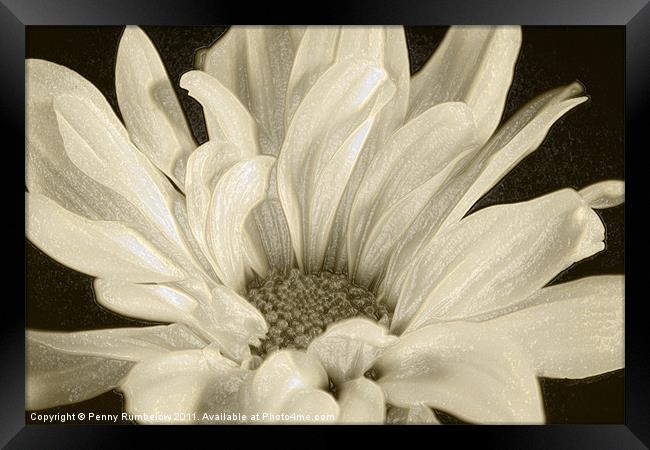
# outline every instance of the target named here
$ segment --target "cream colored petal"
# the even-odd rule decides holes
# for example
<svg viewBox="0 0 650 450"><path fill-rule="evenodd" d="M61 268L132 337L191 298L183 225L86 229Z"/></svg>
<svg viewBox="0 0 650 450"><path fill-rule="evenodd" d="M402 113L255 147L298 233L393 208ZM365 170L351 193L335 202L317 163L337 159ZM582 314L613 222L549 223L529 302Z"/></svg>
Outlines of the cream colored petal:
<svg viewBox="0 0 650 450"><path fill-rule="evenodd" d="M582 378L624 368L624 276L618 275L589 277L544 288L525 301L526 307L490 320L484 323L508 334L516 342L520 343L531 358L539 376L558 378Z"/></svg>
<svg viewBox="0 0 650 450"><path fill-rule="evenodd" d="M218 403L223 407L231 407L238 404L232 399L237 396L236 389L246 374L233 363L209 347L204 349L170 353L142 362L134 367L119 387L125 395L125 409L129 414L143 415L139 423L154 424L168 424L201 423L207 405L211 401L210 410L220 409ZM238 411L223 411L231 413Z"/></svg>
<svg viewBox="0 0 650 450"><path fill-rule="evenodd" d="M337 392L340 409L339 422L343 423L358 424L381 424L384 422L386 413L385 398L382 389L374 382L366 378L359 378L345 382L340 388L340 392Z"/></svg>
<svg viewBox="0 0 650 450"><path fill-rule="evenodd" d="M110 188L97 182L78 169L67 156L60 134L53 106L53 99L58 96L69 94L81 95L96 106L107 120L126 137L127 133L100 92L89 82L75 72L62 66L44 60L28 59L25 66L26 82L26 185L30 192L46 195L70 211L90 219L121 220L131 219L137 214L133 206Z"/></svg>
<svg viewBox="0 0 650 450"><path fill-rule="evenodd" d="M327 250L325 268L334 271L349 271L346 246L346 233L349 215L356 192L362 184L362 178L368 170L368 164L390 135L403 124L408 104L408 98L410 74L406 42L403 27L399 26L387 27L343 27L340 38L338 58L342 60L348 59L354 61L360 58L368 58L383 68L396 89L395 93L388 99L378 114L363 151L360 155L350 176L347 187L340 202L331 234L330 244Z"/></svg>
<svg viewBox="0 0 650 450"><path fill-rule="evenodd" d="M442 185L467 154L478 150L476 131L471 110L464 103L446 103L434 107L398 130L378 152L368 167L364 179L357 192L352 206L348 228L347 244L352 272L362 285L368 285L370 279L377 276L393 245L430 198ZM411 194L413 198L407 205L396 206Z"/></svg>
<svg viewBox="0 0 650 450"><path fill-rule="evenodd" d="M324 224L303 225L310 222L310 206L317 198L314 185L317 178L340 148L353 142L363 123L373 117L391 94L391 87L384 71L363 60L336 64L322 76L300 105L290 126L278 162L277 177L279 197L286 215L294 249L301 268L310 260L306 257L312 237L311 230L322 232ZM348 179L345 175L339 180L332 180L334 188L346 185ZM314 261L320 259L315 255Z"/></svg>
<svg viewBox="0 0 650 450"><path fill-rule="evenodd" d="M610 180L593 184L582 189L579 192L590 206L595 209L602 209L614 207L624 202L624 192L625 186L623 181L615 180Z"/></svg>
<svg viewBox="0 0 650 450"><path fill-rule="evenodd" d="M251 210L265 198L271 168L274 163L275 159L267 156L259 156L236 163L218 180L211 197L206 231L210 252L217 265L215 270L222 282L236 291L241 292L245 289L245 280L244 251L245 247L244 228L245 222Z"/></svg>
<svg viewBox="0 0 650 450"><path fill-rule="evenodd" d="M252 157L258 155L258 133L255 121L246 108L235 95L220 83L218 79L200 71L191 71L183 74L180 83L181 87L188 90L190 96L196 99L202 105L208 134L211 141L225 141L239 148L243 157Z"/></svg>
<svg viewBox="0 0 650 450"><path fill-rule="evenodd" d="M450 28L445 38L429 61L414 76L411 83L409 117L414 118L435 104L452 101L462 101L468 104L473 111L479 130L479 137L483 143L487 140L499 124L514 71L516 61L521 43L521 29L517 26L456 26Z"/></svg>
<svg viewBox="0 0 650 450"><path fill-rule="evenodd" d="M535 374L524 352L506 337L485 324L457 322L432 325L402 336L397 344L388 349L375 365L379 378L377 383L383 388L388 403L396 406L407 407L425 405L447 411L464 420L483 423L542 423L544 419L543 404L539 386Z"/></svg>
<svg viewBox="0 0 650 450"><path fill-rule="evenodd" d="M292 393L284 404L279 414L285 414L288 419L284 420L267 420L281 424L290 423L315 424L334 423L339 415L340 408L333 396L326 391L314 389L306 389L304 390L298 390Z"/></svg>
<svg viewBox="0 0 650 450"><path fill-rule="evenodd" d="M214 323L217 323L219 327L235 336L242 338L244 344L257 340L265 335L268 329L267 325L262 314L242 297L230 289L224 286L216 286L212 292L212 308L208 310Z"/></svg>
<svg viewBox="0 0 650 450"><path fill-rule="evenodd" d="M198 67L219 80L223 85L237 96L255 118L258 125L262 152L268 154L277 154L282 142L284 130L284 102L289 74L293 60L295 31L292 36L288 28L279 26L234 26L229 29L214 45L199 56Z"/></svg>
<svg viewBox="0 0 650 450"><path fill-rule="evenodd" d="M79 96L97 112L98 121L103 121L104 127L114 133L116 142L128 142L128 134L100 93L87 81L73 71L49 62L37 60L28 60L26 66L27 75L26 184L30 192L43 194L51 198L69 211L92 220L105 220L122 222L140 233L160 251L173 260L181 262L185 271L197 273L195 266L200 266L189 253L178 234L160 233L157 228L160 224L159 218L132 201L132 192L119 191L124 185L99 182L84 172L71 161L65 149L54 107L55 99L68 95ZM170 211L179 212L175 207L180 197L164 177L160 184L168 191L167 207ZM110 147L110 134L100 133L103 148ZM124 168L120 165L107 170L97 165L96 170L107 172L124 172ZM92 166L97 160L86 153L82 158ZM80 143L81 139L73 134L72 142L69 135L66 144ZM145 166L151 166L147 159L141 155ZM141 153L128 143L135 155ZM87 117L92 123L96 123L93 117ZM85 124L79 124L84 132ZM85 144L81 144L82 153Z"/></svg>
<svg viewBox="0 0 650 450"><path fill-rule="evenodd" d="M394 313L391 326L393 331L414 330L431 321L460 319L506 308L523 300L552 280L558 273L580 260L604 249L604 227L599 217L574 190L565 189L527 202L486 208L470 216L433 239L424 249L416 267L407 278Z"/></svg>
<svg viewBox="0 0 650 450"><path fill-rule="evenodd" d="M340 30L340 26L312 26L306 28L296 52L289 78L286 97L285 118L285 126L288 127L296 109L311 87L315 84L318 79L336 60Z"/></svg>
<svg viewBox="0 0 650 450"><path fill-rule="evenodd" d="M306 352L318 358L330 377L337 385L356 378L362 377L366 371L370 369L378 357L391 345L398 341L397 337L388 335L386 328L373 321L360 318L354 318L335 323L328 327L326 331L311 342Z"/></svg>
<svg viewBox="0 0 650 450"><path fill-rule="evenodd" d="M184 277L182 269L155 249L146 239L137 232L119 222L92 221L71 213L43 195L26 193L26 236L45 253L65 265L93 276L115 278L138 282L161 282L178 280Z"/></svg>
<svg viewBox="0 0 650 450"><path fill-rule="evenodd" d="M413 407L404 408L392 406L388 408L386 415L386 421L388 424L431 425L441 424L430 407L423 405L411 406Z"/></svg>
<svg viewBox="0 0 650 450"><path fill-rule="evenodd" d="M26 336L26 409L40 409L82 401L112 389L119 385L120 381L136 362L172 351L202 347L206 344L181 325L101 330L68 333L28 330Z"/></svg>
<svg viewBox="0 0 650 450"><path fill-rule="evenodd" d="M533 100L514 115L493 137L480 151L476 157L441 190L434 196L406 232L401 242L396 245L380 288L380 294L390 304L395 304L406 275L412 268L419 250L442 229L461 220L475 203L522 159L536 149L545 137L553 123L569 110L585 101L588 97L575 97L583 92L578 82L574 84L547 92Z"/></svg>
<svg viewBox="0 0 650 450"><path fill-rule="evenodd" d="M328 378L326 372L315 357L306 353L292 350L283 350L270 355L256 371L253 376L241 390L240 397L244 410L248 414L259 414L264 421L264 414L276 414L287 413L287 408L296 405L309 398L315 398L318 404L324 403L324 398L319 394L314 394L315 391L328 389ZM278 422L268 416L265 421Z"/></svg>
<svg viewBox="0 0 650 450"><path fill-rule="evenodd" d="M66 95L54 99L54 108L67 154L77 167L96 181L114 190L130 202L148 219L155 224L167 239L184 249L185 243L175 218L174 202L180 197L171 184L123 134L123 127L114 125L105 115L86 99L81 97Z"/></svg>
<svg viewBox="0 0 650 450"><path fill-rule="evenodd" d="M132 140L138 147L157 167L171 178L182 189L184 184L185 166L187 158L197 145L187 123L182 109L164 66L152 42L140 28L133 26L127 26L120 40L115 69L115 88L121 113Z"/></svg>
<svg viewBox="0 0 650 450"><path fill-rule="evenodd" d="M121 281L98 279L94 284L96 299L102 305L123 315L159 322L179 322L188 326L207 339L219 345L222 352L235 360L242 360L249 352L248 345L250 341L263 337L267 330L266 323L260 313L237 294L222 286L215 287L209 299L195 298L181 289L163 285L140 285Z"/></svg>

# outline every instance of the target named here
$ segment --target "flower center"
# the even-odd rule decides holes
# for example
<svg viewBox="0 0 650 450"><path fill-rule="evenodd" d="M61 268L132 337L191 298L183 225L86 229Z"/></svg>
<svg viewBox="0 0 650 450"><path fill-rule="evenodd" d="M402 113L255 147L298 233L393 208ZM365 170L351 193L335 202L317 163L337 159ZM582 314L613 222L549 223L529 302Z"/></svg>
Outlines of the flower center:
<svg viewBox="0 0 650 450"><path fill-rule="evenodd" d="M344 274L335 274L328 272L306 275L294 269L287 275L273 272L264 280L249 286L247 295L249 302L262 312L270 329L259 348L253 350L262 357L280 348L305 349L313 339L324 331L328 324L345 319L361 316L388 324L389 314L384 304L378 303L374 295L367 290L351 283Z"/></svg>

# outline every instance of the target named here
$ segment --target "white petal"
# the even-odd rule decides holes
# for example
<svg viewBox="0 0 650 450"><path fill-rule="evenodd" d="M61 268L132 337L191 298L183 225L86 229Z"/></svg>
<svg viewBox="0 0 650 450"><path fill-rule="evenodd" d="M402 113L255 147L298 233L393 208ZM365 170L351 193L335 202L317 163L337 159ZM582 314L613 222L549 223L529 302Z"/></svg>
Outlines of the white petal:
<svg viewBox="0 0 650 450"><path fill-rule="evenodd" d="M515 341L521 343L533 362L539 376L559 378L582 378L624 368L624 276L612 275L585 278L544 288L525 301L525 308L485 322L489 326L507 333Z"/></svg>
<svg viewBox="0 0 650 450"><path fill-rule="evenodd" d="M235 95L220 83L218 79L200 71L189 71L181 77L180 86L189 91L189 95L196 99L202 105L209 137L213 141L222 140L240 148L243 156L252 157L258 154L258 136L257 127L253 118Z"/></svg>
<svg viewBox="0 0 650 450"><path fill-rule="evenodd" d="M322 390L308 389L294 391L284 404L282 409L278 414L284 414L289 418L286 420L269 420L273 422L286 423L301 423L305 424L324 423L334 423L339 415L339 406L332 395Z"/></svg>
<svg viewBox="0 0 650 450"><path fill-rule="evenodd" d="M381 424L384 422L386 409L384 395L382 390L377 384L370 380L365 378L358 378L347 382L342 385L338 394L338 400L340 408L339 422L346 423L369 424L374 423Z"/></svg>
<svg viewBox="0 0 650 450"><path fill-rule="evenodd" d="M389 407L386 416L386 422L390 424L431 425L440 424L432 409L430 407L423 405L418 405L413 407L405 408L397 407L393 406Z"/></svg>
<svg viewBox="0 0 650 450"><path fill-rule="evenodd" d="M484 26L452 27L434 54L421 70L412 79L409 116L413 118L435 104L451 101L462 101L468 104L473 111L479 130L479 136L482 142L486 142L499 123L513 75L515 64L521 43L521 29L517 26L488 27Z"/></svg>
<svg viewBox="0 0 650 450"><path fill-rule="evenodd" d="M213 191L208 216L208 222L206 232L210 251L213 259L216 263L215 271L224 284L239 292L243 292L245 285L244 247L245 243L244 226L250 211L265 198L271 168L274 163L275 159L267 156L259 156L236 163L219 179Z"/></svg>
<svg viewBox="0 0 650 450"><path fill-rule="evenodd" d="M624 202L624 192L625 186L623 181L611 180L593 184L582 189L579 192L592 208L597 209L602 209L614 207Z"/></svg>
<svg viewBox="0 0 650 450"><path fill-rule="evenodd" d="M172 351L201 347L206 344L181 325L166 326L139 328L128 328L67 333L28 330L26 337L27 370L26 391L26 408L31 409L39 409L86 400L116 387L135 362Z"/></svg>
<svg viewBox="0 0 650 450"><path fill-rule="evenodd" d="M186 159L196 146L182 109L163 64L152 42L140 28L133 26L127 26L120 40L115 69L115 87L120 110L131 138L141 151L161 170L183 188Z"/></svg>
<svg viewBox="0 0 650 450"><path fill-rule="evenodd" d="M260 134L260 142L263 152L269 154L277 154L282 141L284 130L284 101L289 74L293 60L294 42L287 27L271 26L255 27L251 26L241 27L236 26L230 28L212 47L199 56L199 68L216 78L228 89L235 94L256 119Z"/></svg>
<svg viewBox="0 0 650 450"><path fill-rule="evenodd" d="M230 289L224 286L216 286L212 292L213 296L212 303L213 309L207 309L212 316L211 320L221 328L239 339L242 346L247 346L248 342L255 341L264 336L268 329L267 325L262 314L242 297ZM238 353L231 355L238 360L242 360L242 355ZM243 348L248 354L248 347ZM226 349L231 352L230 348Z"/></svg>
<svg viewBox="0 0 650 450"><path fill-rule="evenodd" d="M376 359L383 353L386 348L397 341L397 337L388 335L387 330L377 323L366 319L354 318L333 324L321 335L315 338L309 345L308 352L318 358L332 380L338 384L360 377L371 368Z"/></svg>
<svg viewBox="0 0 650 450"><path fill-rule="evenodd" d="M54 107L67 154L77 167L93 179L117 192L138 208L141 213L158 227L166 238L183 248L186 246L174 217L174 202L180 197L171 184L123 134L121 124L118 128L98 109L84 98L67 95L54 99Z"/></svg>
<svg viewBox="0 0 650 450"><path fill-rule="evenodd" d="M182 270L170 260L160 253L140 234L119 222L92 221L71 213L47 198L39 194L26 193L26 235L36 245L54 259L76 270L98 277L116 278L137 282L159 282L179 280L184 276Z"/></svg>
<svg viewBox="0 0 650 450"><path fill-rule="evenodd" d="M485 423L540 423L544 421L543 403L535 373L520 348L485 324L455 322L431 325L401 337L400 342L388 349L376 363L375 368L380 377L377 382L383 389L388 403L402 407L409 407L423 404L447 411L464 420Z"/></svg>
<svg viewBox="0 0 650 450"><path fill-rule="evenodd" d="M242 360L249 352L249 341L263 337L267 330L266 323L260 313L237 294L222 286L217 286L209 299L194 298L180 289L162 285L140 285L121 281L97 279L94 284L97 301L102 305L121 314L153 321L170 322L180 322L192 328L212 342L218 344L222 352L235 360Z"/></svg>
<svg viewBox="0 0 650 450"><path fill-rule="evenodd" d="M347 240L351 266L357 269L352 271L359 283L366 286L371 278L377 276L393 245L433 194L439 189L465 155L478 149L475 126L471 110L464 103L445 103L432 108L394 133L368 166L363 182L356 193L350 216ZM408 204L397 205L401 201L405 201L411 195Z"/></svg>
<svg viewBox="0 0 650 450"><path fill-rule="evenodd" d="M523 203L490 207L473 214L435 237L422 252L422 256L403 287L391 324L394 330L413 330L430 321L460 319L501 309L521 301L548 283L560 272L576 262L604 249L604 227L600 219L575 191L566 189Z"/></svg>
<svg viewBox="0 0 650 450"><path fill-rule="evenodd" d="M241 390L241 401L245 412L249 414L261 413L260 418L265 413L278 414L284 412L288 406L293 405L310 392L327 389L328 385L328 380L326 372L316 358L304 352L285 350L271 354L256 371L254 375ZM321 405L323 398L318 394L314 394ZM297 394L299 398L291 400ZM271 417L267 419L273 421Z"/></svg>
<svg viewBox="0 0 650 450"><path fill-rule="evenodd" d="M339 149L364 140L366 132L359 134L378 111L392 94L394 90L384 71L362 60L336 64L322 76L300 105L289 128L278 162L278 192L287 220L299 266L303 267L310 260L316 264L323 256L316 254L306 258L310 244L316 232L328 234L329 225L310 221L310 204L319 200L315 188L315 180ZM346 185L349 173L344 173L340 180L332 180L332 192L342 192L340 188ZM338 205L339 193L333 196L331 203Z"/></svg>
<svg viewBox="0 0 650 450"><path fill-rule="evenodd" d="M100 92L90 83L74 71L47 61L32 59L27 59L26 64L26 184L30 192L43 194L51 198L70 211L91 219L122 220L133 217L134 207L111 189L98 183L77 168L66 154L53 107L53 99L58 96L68 94L81 95L97 107L108 121L126 137L127 133Z"/></svg>
<svg viewBox="0 0 650 450"><path fill-rule="evenodd" d="M162 424L201 423L205 411L235 413L232 408L237 406L237 389L247 373L209 347L202 350L191 350L172 353L148 360L137 365L132 369L120 387L125 396L125 410L129 413L143 416L139 423Z"/></svg>
<svg viewBox="0 0 650 450"><path fill-rule="evenodd" d="M480 151L476 157L441 190L430 201L405 234L401 242L396 245L380 290L381 295L391 304L395 303L406 274L412 269L418 250L443 228L461 220L473 205L477 201L520 161L538 147L555 121L572 108L585 101L587 97L574 97L582 92L582 88L578 83L547 92L532 101L514 115L493 137Z"/></svg>

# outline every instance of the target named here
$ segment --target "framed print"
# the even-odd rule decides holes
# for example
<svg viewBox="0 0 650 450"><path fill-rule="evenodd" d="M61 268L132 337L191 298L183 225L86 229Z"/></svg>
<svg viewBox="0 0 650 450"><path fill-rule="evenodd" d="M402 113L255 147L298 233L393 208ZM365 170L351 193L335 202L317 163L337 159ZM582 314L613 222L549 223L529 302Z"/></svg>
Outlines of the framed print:
<svg viewBox="0 0 650 450"><path fill-rule="evenodd" d="M148 2L69 4L70 10L35 1L5 4L3 12L7 122L24 145L24 302L6 328L6 439L9 448L32 447L40 439L91 443L97 425L121 425L105 429L106 446L132 425L399 425L382 429L411 433L409 425L444 425L424 432L462 433L512 448L569 448L573 446L643 448L648 444L646 366L640 344L642 308L633 296L634 270L625 258L635 169L624 158L641 152L640 114L646 107L649 8L640 1L616 6L579 1L555 10L528 3L481 12L477 5L410 5L396 12L379 3L372 15L267 19L196 1L181 10L164 1L153 12ZM490 427L452 427L484 423Z"/></svg>

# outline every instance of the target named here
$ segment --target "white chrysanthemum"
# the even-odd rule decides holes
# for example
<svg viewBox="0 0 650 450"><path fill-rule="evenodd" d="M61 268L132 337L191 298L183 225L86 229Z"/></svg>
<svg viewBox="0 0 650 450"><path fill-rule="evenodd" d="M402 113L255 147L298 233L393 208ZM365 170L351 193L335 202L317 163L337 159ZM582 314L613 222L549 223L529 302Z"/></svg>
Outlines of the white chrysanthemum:
<svg viewBox="0 0 650 450"><path fill-rule="evenodd" d="M27 238L59 262L97 278L94 285L97 302L115 312L171 325L62 333L28 331L27 408L36 409L80 401L117 387L125 394L125 408L141 422L227 422L231 419L280 421L399 422L436 422L432 407L476 423L536 423L545 421L537 376L580 378L623 368L623 276L601 276L545 287L561 270L604 249L604 226L592 208L606 208L623 202L623 182L607 181L576 191L567 188L527 202L489 207L465 217L469 209L517 163L537 148L556 119L586 99L578 83L545 92L498 128L521 40L519 27L452 27L432 59L411 79L404 33L400 27L231 28L213 47L199 53L199 70L184 74L180 83L203 107L209 141L197 147L157 51L141 29L128 27L120 41L116 69L116 89L124 126L99 92L76 72L43 60L27 60Z"/></svg>

